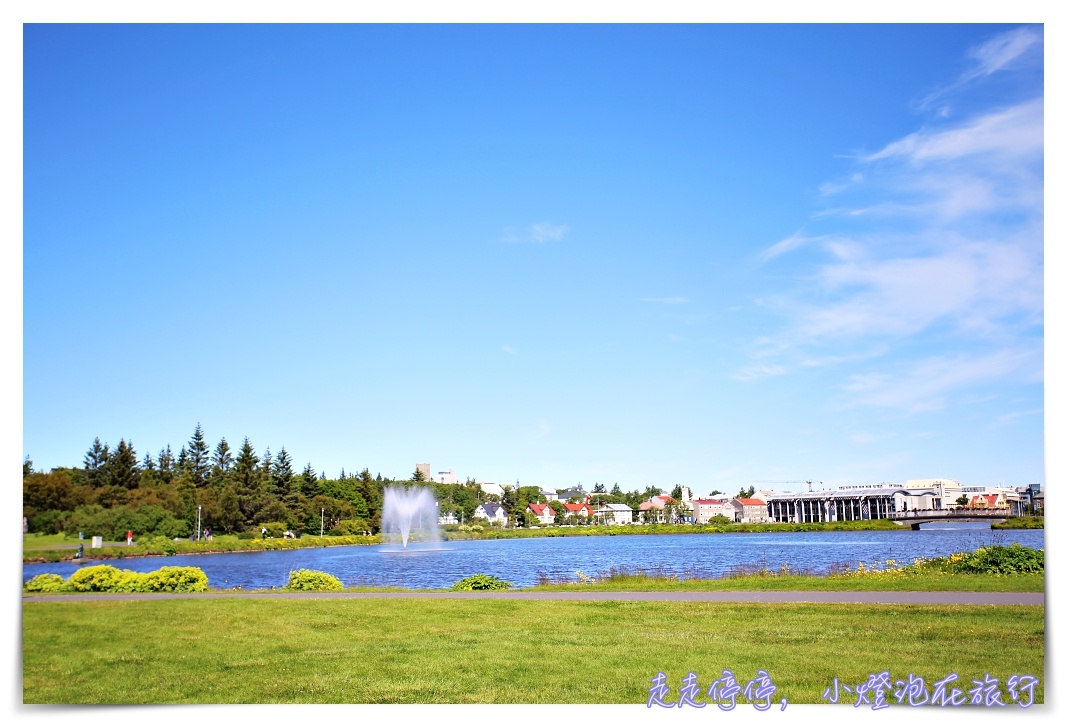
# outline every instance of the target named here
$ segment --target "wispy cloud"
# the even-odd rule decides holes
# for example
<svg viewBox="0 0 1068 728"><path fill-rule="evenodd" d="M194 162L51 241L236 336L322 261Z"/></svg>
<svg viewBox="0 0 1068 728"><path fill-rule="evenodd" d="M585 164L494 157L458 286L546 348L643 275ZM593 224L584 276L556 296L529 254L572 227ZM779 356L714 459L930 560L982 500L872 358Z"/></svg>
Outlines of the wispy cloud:
<svg viewBox="0 0 1068 728"><path fill-rule="evenodd" d="M960 76L947 86L935 91L924 98L918 106L922 109L930 108L935 102L949 94L960 90L972 82L1011 68L1020 61L1039 52L1043 44L1043 35L1041 29L1034 27L1022 27L1000 34L972 49L967 54L972 63Z"/></svg>
<svg viewBox="0 0 1068 728"><path fill-rule="evenodd" d="M879 371L853 375L843 387L852 403L904 410L911 413L939 410L947 406L949 396L956 391L1003 379L1010 374L1032 381L1041 376L1041 350L1003 350L980 356L938 356L905 365L893 371Z"/></svg>
<svg viewBox="0 0 1068 728"><path fill-rule="evenodd" d="M1009 382L1040 382L1042 376L1044 177L1044 106L1040 74L1023 74L1011 102L976 108L968 118L929 121L915 132L884 144L876 152L852 156L854 169L820 190L839 197L837 209L820 211L799 231L759 252L760 264L775 267L777 288L755 301L762 309L782 316L784 328L754 338L751 365L740 368L733 378L744 381L785 374L802 367L840 367L846 383L842 392L848 404L922 411L947 407L955 394ZM993 39L971 51L969 69L954 82L963 91L968 82L997 72L1008 74L1025 55L1041 47L1041 31L1023 28Z"/></svg>
<svg viewBox="0 0 1068 728"><path fill-rule="evenodd" d="M512 347L508 345L503 345L501 350L505 353L510 355L515 353L515 349Z"/></svg>
<svg viewBox="0 0 1068 728"><path fill-rule="evenodd" d="M533 223L524 229L506 228L499 241L507 243L543 243L562 240L570 230L569 226L565 224L559 225L549 222Z"/></svg>
<svg viewBox="0 0 1068 728"><path fill-rule="evenodd" d="M1044 409L1031 409L1031 410L1012 412L1003 414L997 417L990 425L991 428L997 428L1015 425L1021 419L1043 414Z"/></svg>

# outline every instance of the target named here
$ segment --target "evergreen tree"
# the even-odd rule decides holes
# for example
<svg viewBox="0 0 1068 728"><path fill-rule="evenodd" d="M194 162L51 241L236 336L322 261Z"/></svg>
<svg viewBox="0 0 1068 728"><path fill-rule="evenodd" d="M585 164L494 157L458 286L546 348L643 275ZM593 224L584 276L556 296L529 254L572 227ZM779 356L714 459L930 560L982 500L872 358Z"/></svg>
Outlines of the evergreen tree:
<svg viewBox="0 0 1068 728"><path fill-rule="evenodd" d="M236 458L232 474L235 491L241 511L247 523L259 509L261 505L260 490L259 486L260 480L258 469L258 460L248 438L246 436Z"/></svg>
<svg viewBox="0 0 1068 728"><path fill-rule="evenodd" d="M175 460L169 443L165 448L161 450L158 456L159 476L161 482L165 483L169 483L173 480L175 467Z"/></svg>
<svg viewBox="0 0 1068 728"><path fill-rule="evenodd" d="M316 495L316 485L318 478L310 462L309 462L301 474L302 482L301 489L304 494L309 497Z"/></svg>
<svg viewBox="0 0 1068 728"><path fill-rule="evenodd" d="M110 451L108 445L101 443L97 436L84 459L84 465L88 484L95 488L101 487L108 484L108 464L110 457Z"/></svg>
<svg viewBox="0 0 1068 728"><path fill-rule="evenodd" d="M424 482L426 479L423 473L417 467L410 479L411 480L417 482Z"/></svg>
<svg viewBox="0 0 1068 728"><path fill-rule="evenodd" d="M605 486L599 483L595 483L592 493L605 493Z"/></svg>
<svg viewBox="0 0 1068 728"><path fill-rule="evenodd" d="M188 474L190 470L190 459L186 448L184 445L180 451L179 455L176 462L176 469L179 474Z"/></svg>
<svg viewBox="0 0 1068 728"><path fill-rule="evenodd" d="M150 453L146 453L142 461L141 467L142 471L146 471L154 474L156 471L156 465Z"/></svg>
<svg viewBox="0 0 1068 728"><path fill-rule="evenodd" d="M189 469L194 485L199 488L204 485L209 473L209 449L199 422L188 444Z"/></svg>
<svg viewBox="0 0 1068 728"><path fill-rule="evenodd" d="M284 502L288 508L292 509L296 504L296 498L297 492L294 486L294 474L291 459L284 446L280 450L274 463L272 473L272 482L274 491L278 498Z"/></svg>
<svg viewBox="0 0 1068 728"><path fill-rule="evenodd" d="M224 436L219 442L215 450L212 460L213 465L216 472L228 473L233 465L233 459L230 448Z"/></svg>
<svg viewBox="0 0 1068 728"><path fill-rule="evenodd" d="M138 487L140 475L135 451L131 443L127 444L125 440L121 439L119 444L109 462L111 481L113 485L129 490Z"/></svg>
<svg viewBox="0 0 1068 728"><path fill-rule="evenodd" d="M31 460L28 455L24 458L23 473L24 477L28 476L34 473L33 464Z"/></svg>

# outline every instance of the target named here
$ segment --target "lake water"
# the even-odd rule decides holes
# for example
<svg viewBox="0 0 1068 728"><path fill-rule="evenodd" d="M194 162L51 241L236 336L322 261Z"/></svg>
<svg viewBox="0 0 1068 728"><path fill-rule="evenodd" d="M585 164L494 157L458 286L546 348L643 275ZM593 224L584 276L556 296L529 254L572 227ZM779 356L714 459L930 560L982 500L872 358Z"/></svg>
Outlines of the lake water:
<svg viewBox="0 0 1068 728"><path fill-rule="evenodd" d="M442 588L476 572L497 576L517 586L534 586L542 574L554 580L575 579L579 570L591 577L614 570L663 572L683 576L719 576L738 566L765 566L775 571L785 563L791 570L800 568L823 571L834 564L880 563L889 558L909 564L913 559L973 550L981 545L1018 543L1035 548L1043 548L1043 530L997 530L959 527L971 524L949 524L957 526L910 531L653 535L535 538L445 542L438 544L410 544L406 551L396 546L353 546L261 552L118 559L100 562L139 572L149 572L164 566L197 566L206 572L211 587L252 589L284 586L291 570L304 568L324 571L337 576L346 586L361 585L400 586L411 588ZM68 576L81 566L65 562L23 566L24 580L42 572Z"/></svg>

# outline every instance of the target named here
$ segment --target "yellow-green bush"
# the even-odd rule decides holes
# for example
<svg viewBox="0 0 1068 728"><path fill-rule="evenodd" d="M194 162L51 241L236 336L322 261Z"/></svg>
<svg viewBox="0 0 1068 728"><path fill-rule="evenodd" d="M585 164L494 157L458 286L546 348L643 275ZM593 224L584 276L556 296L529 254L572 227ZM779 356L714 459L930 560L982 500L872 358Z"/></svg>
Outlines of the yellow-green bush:
<svg viewBox="0 0 1068 728"><path fill-rule="evenodd" d="M26 584L27 591L101 592L114 593L183 592L202 592L208 589L208 579L203 570L195 567L165 567L149 573L140 573L127 570L120 570L110 565L98 565L79 569L61 584L56 584L57 575L40 575ZM41 577L55 577L46 580Z"/></svg>
<svg viewBox="0 0 1068 728"><path fill-rule="evenodd" d="M65 580L60 576L56 574L45 573L37 575L24 584L26 592L55 592L62 591L65 586Z"/></svg>
<svg viewBox="0 0 1068 728"><path fill-rule="evenodd" d="M294 591L340 591L344 589L343 583L335 577L325 572L305 569L291 571L289 581L284 589Z"/></svg>

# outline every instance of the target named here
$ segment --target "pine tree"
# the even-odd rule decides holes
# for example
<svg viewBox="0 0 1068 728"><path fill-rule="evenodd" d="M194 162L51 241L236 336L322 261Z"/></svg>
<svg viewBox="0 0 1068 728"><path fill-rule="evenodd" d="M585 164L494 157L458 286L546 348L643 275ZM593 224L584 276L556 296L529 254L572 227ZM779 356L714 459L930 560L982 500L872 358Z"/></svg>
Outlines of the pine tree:
<svg viewBox="0 0 1068 728"><path fill-rule="evenodd" d="M233 475L234 488L243 517L248 522L260 506L259 500L260 490L259 485L258 460L248 438L245 437L234 464Z"/></svg>
<svg viewBox="0 0 1068 728"><path fill-rule="evenodd" d="M190 474L196 487L203 487L209 473L209 450L200 423L198 423L193 435L188 443L189 449L188 453Z"/></svg>
<svg viewBox="0 0 1068 728"><path fill-rule="evenodd" d="M135 452L132 442L128 444L123 438L120 442L109 462L111 481L113 485L129 490L138 487L140 475Z"/></svg>
<svg viewBox="0 0 1068 728"><path fill-rule="evenodd" d="M165 483L169 483L173 480L174 474L175 463L172 451L169 443L165 448L161 450L158 456L159 477L161 482Z"/></svg>
<svg viewBox="0 0 1068 728"><path fill-rule="evenodd" d="M273 489L276 495L288 505L292 505L290 501L295 501L293 483L294 476L291 459L289 455L283 446L279 452L275 461L271 472Z"/></svg>
<svg viewBox="0 0 1068 728"><path fill-rule="evenodd" d="M141 467L142 471L147 471L155 474L156 469L156 465L150 453L146 453L142 461Z"/></svg>
<svg viewBox="0 0 1068 728"><path fill-rule="evenodd" d="M216 471L226 473L230 470L233 465L233 459L229 445L224 437L220 441L215 450L212 460L213 465Z"/></svg>
<svg viewBox="0 0 1068 728"><path fill-rule="evenodd" d="M98 488L108 484L108 462L110 458L110 451L108 445L101 443L97 436L84 459L84 464L88 483L94 488Z"/></svg>
<svg viewBox="0 0 1068 728"><path fill-rule="evenodd" d="M301 491L308 497L312 497L317 494L318 489L316 486L318 478L310 462L309 462L301 474L302 483L301 484Z"/></svg>

